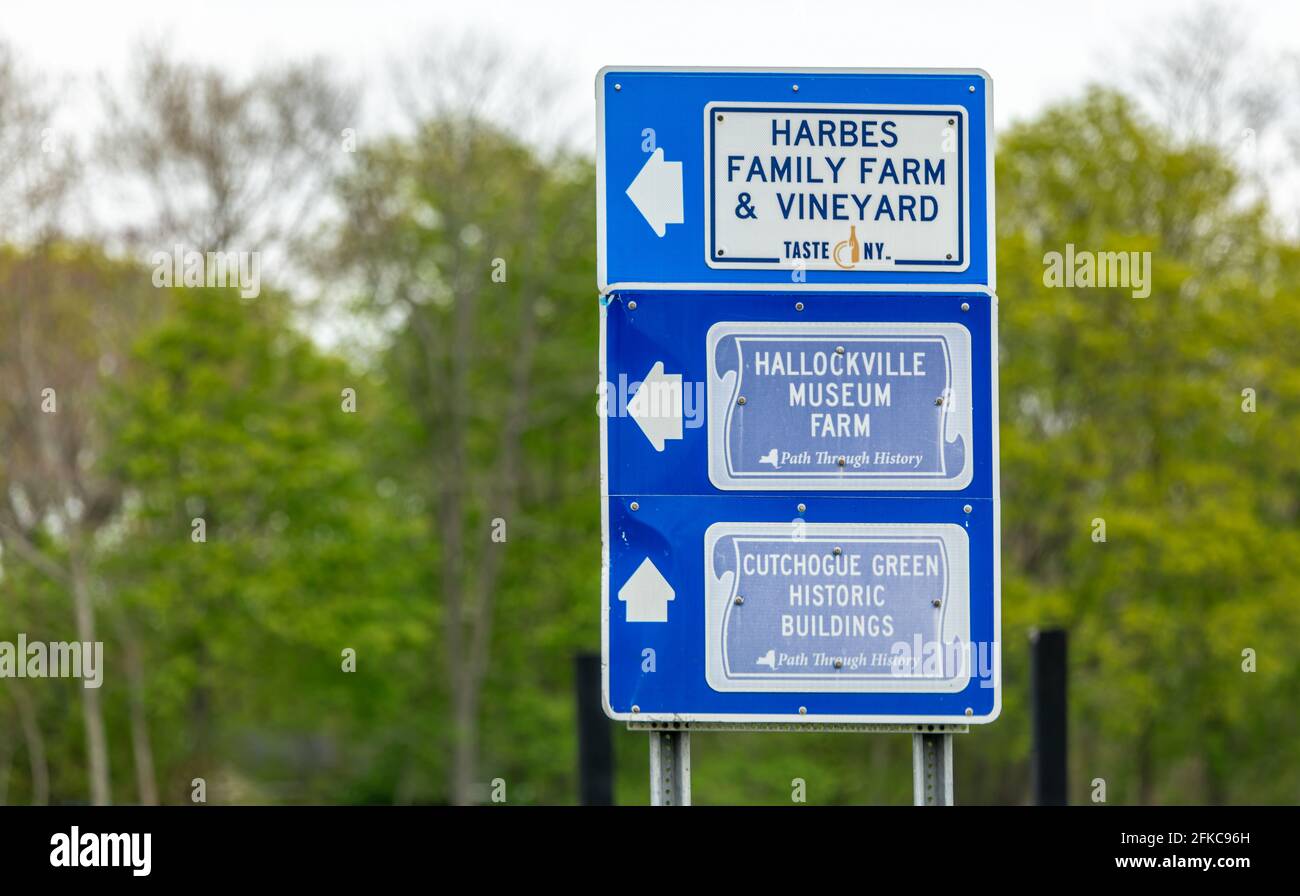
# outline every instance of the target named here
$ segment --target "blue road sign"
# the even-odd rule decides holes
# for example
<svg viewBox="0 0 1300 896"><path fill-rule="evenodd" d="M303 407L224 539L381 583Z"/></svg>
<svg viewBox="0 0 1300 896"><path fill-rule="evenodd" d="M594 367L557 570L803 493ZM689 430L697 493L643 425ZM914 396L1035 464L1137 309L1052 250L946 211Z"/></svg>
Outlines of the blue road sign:
<svg viewBox="0 0 1300 896"><path fill-rule="evenodd" d="M993 291L990 84L981 72L784 72L606 69L598 77L602 415L603 587L602 625L606 711L616 719L677 722L958 723L992 721L1000 709L997 301Z"/></svg>
<svg viewBox="0 0 1300 896"><path fill-rule="evenodd" d="M982 722L995 718L1000 700L996 396L996 299L985 290L961 293L786 294L631 292L609 297L602 306L602 400L606 546L604 617L607 709L614 718L651 721Z"/></svg>
<svg viewBox="0 0 1300 896"><path fill-rule="evenodd" d="M729 492L882 492L986 498L993 494L994 380L994 301L986 291L950 294L880 293L848 295L621 293L607 303L605 373L610 494L717 494Z"/></svg>
<svg viewBox="0 0 1300 896"><path fill-rule="evenodd" d="M753 71L606 69L597 77L598 277L602 292L630 289L768 288L860 291L899 285L994 286L991 180L991 83L981 71Z"/></svg>

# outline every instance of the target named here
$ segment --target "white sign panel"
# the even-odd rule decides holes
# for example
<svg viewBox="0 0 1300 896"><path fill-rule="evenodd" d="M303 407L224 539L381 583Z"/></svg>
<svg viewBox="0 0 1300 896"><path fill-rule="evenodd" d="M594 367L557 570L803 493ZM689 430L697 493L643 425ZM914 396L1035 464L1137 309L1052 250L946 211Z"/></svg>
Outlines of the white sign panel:
<svg viewBox="0 0 1300 896"><path fill-rule="evenodd" d="M960 692L971 678L969 540L963 527L950 524L716 523L707 530L705 540L707 681L717 691L885 692Z"/></svg>
<svg viewBox="0 0 1300 896"><path fill-rule="evenodd" d="M956 323L722 322L711 327L707 340L709 415L709 472L712 483L720 489L801 489L960 490L973 478L970 332Z"/></svg>
<svg viewBox="0 0 1300 896"><path fill-rule="evenodd" d="M966 114L961 107L789 103L773 104L712 102L705 107L705 257L713 269L857 270L959 272L969 266L969 186Z"/></svg>

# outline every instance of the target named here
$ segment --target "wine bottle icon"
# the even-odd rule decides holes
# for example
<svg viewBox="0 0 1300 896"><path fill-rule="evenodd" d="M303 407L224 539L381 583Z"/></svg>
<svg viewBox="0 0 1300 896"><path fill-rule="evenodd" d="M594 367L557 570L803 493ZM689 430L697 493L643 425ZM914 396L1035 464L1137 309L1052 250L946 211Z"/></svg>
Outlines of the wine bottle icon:
<svg viewBox="0 0 1300 896"><path fill-rule="evenodd" d="M852 269L861 259L861 246L856 235L856 225L851 225L849 238L836 244L832 253L832 258L839 267L846 269ZM849 251L849 260L846 264L841 258L842 250L847 247Z"/></svg>

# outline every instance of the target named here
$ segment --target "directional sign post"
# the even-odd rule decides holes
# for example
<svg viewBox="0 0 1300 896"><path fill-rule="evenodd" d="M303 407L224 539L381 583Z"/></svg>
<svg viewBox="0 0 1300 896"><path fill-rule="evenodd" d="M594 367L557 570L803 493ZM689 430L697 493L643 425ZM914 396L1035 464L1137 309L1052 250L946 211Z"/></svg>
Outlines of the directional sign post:
<svg viewBox="0 0 1300 896"><path fill-rule="evenodd" d="M951 732L996 719L1001 705L997 413L997 329L991 197L991 83L982 71L800 71L605 69L598 76L598 249L601 308L604 701L607 714L651 733L654 802L689 803L689 730L701 728L806 727L913 732L918 803L951 804Z"/></svg>

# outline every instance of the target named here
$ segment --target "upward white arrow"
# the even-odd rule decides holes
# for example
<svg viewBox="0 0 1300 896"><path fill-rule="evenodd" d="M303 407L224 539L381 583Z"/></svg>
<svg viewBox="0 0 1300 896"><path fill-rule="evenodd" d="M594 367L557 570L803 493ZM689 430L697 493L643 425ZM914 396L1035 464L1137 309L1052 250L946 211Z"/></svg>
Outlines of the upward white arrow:
<svg viewBox="0 0 1300 896"><path fill-rule="evenodd" d="M667 622L668 614L668 602L675 600L675 592L651 560L647 556L634 573L618 592L618 599L626 604L626 618L628 622Z"/></svg>
<svg viewBox="0 0 1300 896"><path fill-rule="evenodd" d="M660 238L666 234L666 224L683 224L682 162L665 162L663 149L659 146L651 155L625 192Z"/></svg>
<svg viewBox="0 0 1300 896"><path fill-rule="evenodd" d="M654 364L633 396L627 403L628 414L634 419L657 452L664 451L666 440L679 440L683 438L683 391L681 374L667 375L664 371L664 365L661 361Z"/></svg>

